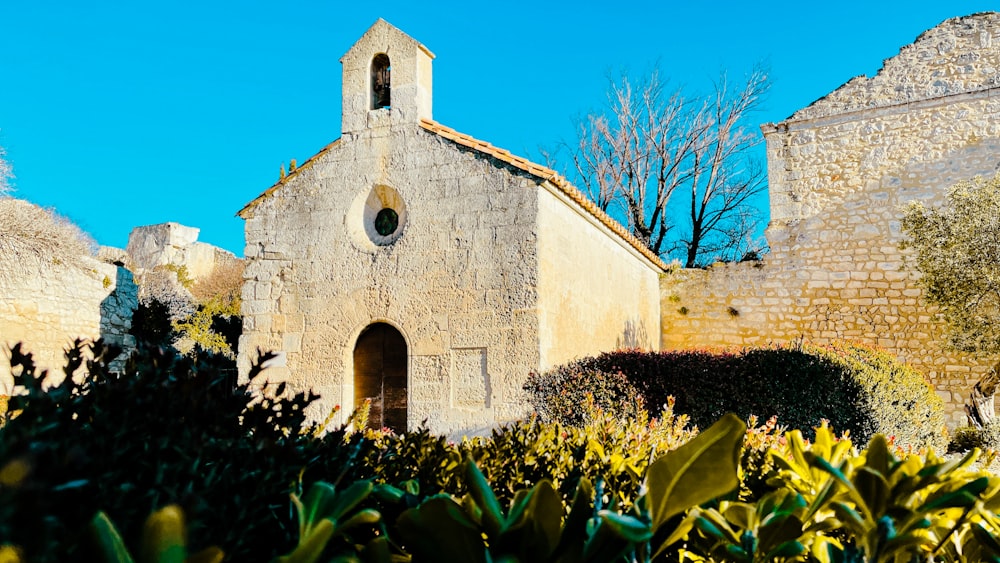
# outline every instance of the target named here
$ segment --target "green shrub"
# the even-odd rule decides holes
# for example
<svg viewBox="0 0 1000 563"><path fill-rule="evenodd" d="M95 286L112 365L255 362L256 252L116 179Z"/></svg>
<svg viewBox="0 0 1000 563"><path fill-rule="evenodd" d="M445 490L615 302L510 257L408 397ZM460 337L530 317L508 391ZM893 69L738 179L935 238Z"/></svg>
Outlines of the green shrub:
<svg viewBox="0 0 1000 563"><path fill-rule="evenodd" d="M824 355L841 368L855 381L860 384L861 395L856 402L863 421L858 436L859 440L869 441L874 434L881 434L897 445L907 448L930 447L940 451L946 447L944 404L923 375L910 366L899 361L886 351L857 344L840 344L827 347L808 347L808 351L817 355Z"/></svg>
<svg viewBox="0 0 1000 563"><path fill-rule="evenodd" d="M10 411L20 411L0 428L0 536L20 544L30 561L81 560L82 530L99 509L120 526L126 540L137 536L147 514L174 502L182 507L189 520L189 544L196 550L216 542L236 560L265 558L293 546L296 528L288 494L295 489L303 468L322 457L324 474L339 466L360 443L347 441L342 432L331 433L322 441L301 433L305 407L316 397L306 392L277 399L256 400L248 385L233 386L219 356L184 357L163 348L141 348L127 363L124 375L108 372L107 362L119 353L97 342L90 346L78 341L69 351L65 373L77 375L45 391L31 358L16 345L11 354L16 381L27 393L10 397ZM280 397L283 389L270 389Z"/></svg>
<svg viewBox="0 0 1000 563"><path fill-rule="evenodd" d="M523 388L528 392L529 402L542 421L553 421L568 425L579 425L587 422L583 406L587 395L591 396L598 407L626 418L633 418L643 410L642 398L635 386L621 373L596 369L581 361L554 368L542 374L535 372L530 373Z"/></svg>
<svg viewBox="0 0 1000 563"><path fill-rule="evenodd" d="M171 321L169 307L155 298L149 298L148 300L139 302L137 307L133 313L129 334L135 337L136 341L152 346L161 346L165 347L172 346L175 335Z"/></svg>
<svg viewBox="0 0 1000 563"><path fill-rule="evenodd" d="M982 429L971 426L956 428L952 433L947 449L948 453L963 453L971 450L975 448L983 449L988 447L985 442Z"/></svg>
<svg viewBox="0 0 1000 563"><path fill-rule="evenodd" d="M643 410L635 419L623 420L611 412L594 406L592 398L585 397L581 410L588 422L578 427L533 418L505 425L493 430L489 437L476 437L453 443L424 429L404 434L370 434L378 445L369 449L364 464L379 482L393 484L410 482L421 498L440 493L460 496L465 493L463 461L471 458L495 487L497 496L503 504L511 503L517 490L549 480L566 501L570 499L582 479L605 482L607 491L623 506L630 506L638 496L645 470L652 457L677 448L692 438L696 433L688 428L686 416L676 416L668 404L657 419L650 419Z"/></svg>
<svg viewBox="0 0 1000 563"><path fill-rule="evenodd" d="M562 405L564 398L589 387L592 377L600 388L606 379L622 376L640 393L647 405L662 405L671 397L676 397L676 411L689 415L693 424L704 428L729 411L745 419L752 415L767 418L774 416L784 426L808 430L827 419L838 432L849 432L862 441L881 431L899 444L911 447L943 447L943 404L921 374L881 351L854 344L833 347L767 348L714 352L703 350L659 352L619 351L579 360L537 376L526 387L535 405ZM580 374L577 378L566 378L565 373Z"/></svg>
<svg viewBox="0 0 1000 563"><path fill-rule="evenodd" d="M1000 420L991 420L983 428L971 427L962 427L955 430L948 445L948 453L963 453L978 448L995 454L1000 448Z"/></svg>

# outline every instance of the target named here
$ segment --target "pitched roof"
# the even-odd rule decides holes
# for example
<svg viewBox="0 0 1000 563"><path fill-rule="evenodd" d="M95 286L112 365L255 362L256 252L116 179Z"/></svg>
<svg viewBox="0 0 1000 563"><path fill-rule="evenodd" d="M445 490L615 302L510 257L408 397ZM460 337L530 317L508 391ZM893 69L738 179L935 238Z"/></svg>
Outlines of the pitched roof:
<svg viewBox="0 0 1000 563"><path fill-rule="evenodd" d="M554 170L513 154L508 150L496 147L489 143L462 133L429 119L422 118L419 125L426 130L451 141L502 161L552 184L576 204L623 240L658 267L665 270L667 266L659 257L624 227L602 210L582 192Z"/></svg>
<svg viewBox="0 0 1000 563"><path fill-rule="evenodd" d="M237 212L237 216L246 219L245 213L250 211L279 188L289 179L297 175L299 171L309 168L323 155L340 143L340 138L330 143L302 164L281 178L269 188L244 206L241 210Z"/></svg>
<svg viewBox="0 0 1000 563"><path fill-rule="evenodd" d="M499 148L429 119L422 118L419 125L427 131L460 145L497 159L550 183L584 211L590 215L656 266L664 270L668 267L660 258L623 226L611 217L555 170L515 155L505 149ZM301 171L309 168L322 156L339 143L339 139L329 144L297 168L281 179L241 209L236 215L245 219L247 213Z"/></svg>

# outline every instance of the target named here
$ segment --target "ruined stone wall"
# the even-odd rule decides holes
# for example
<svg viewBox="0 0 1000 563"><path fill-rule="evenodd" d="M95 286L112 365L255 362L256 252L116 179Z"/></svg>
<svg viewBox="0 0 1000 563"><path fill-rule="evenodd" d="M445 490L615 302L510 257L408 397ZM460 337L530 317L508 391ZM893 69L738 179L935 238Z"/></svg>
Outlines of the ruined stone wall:
<svg viewBox="0 0 1000 563"><path fill-rule="evenodd" d="M171 222L137 227L130 232L126 252L130 262L129 266L139 273L162 266L184 267L189 278L193 280L202 279L210 275L218 268L240 260L231 253L215 246L197 241L200 229Z"/></svg>
<svg viewBox="0 0 1000 563"><path fill-rule="evenodd" d="M431 429L441 432L473 431L523 414L520 385L527 373L538 365L537 270L535 220L538 202L537 181L478 153L460 147L413 124L389 125L388 111L372 111L373 119L385 118L385 125L343 137L245 210L247 265L243 293L244 334L240 342L240 373L245 377L256 348L284 353L264 374L272 381L286 380L295 389L312 388L322 396L313 415L321 420L336 403L351 411L354 398L353 350L360 333L373 322L387 322L403 333L408 349L410 428L426 420ZM372 230L373 215L386 206L398 211L400 229L386 238Z"/></svg>
<svg viewBox="0 0 1000 563"><path fill-rule="evenodd" d="M562 192L540 188L538 219L538 288L538 300L540 343L540 369L546 369L580 357L625 347L632 348L659 349L659 276L661 269L642 256L622 239L577 206L566 202Z"/></svg>
<svg viewBox="0 0 1000 563"><path fill-rule="evenodd" d="M887 61L877 77L854 79L837 91L775 126L764 126L768 156L771 221L767 234L771 251L762 262L719 266L706 271L680 271L665 275L662 285L663 346L669 348L703 345L757 345L803 338L818 343L850 339L883 347L927 374L950 410L950 425L962 425L969 388L988 367L987 362L943 348L942 323L928 306L899 248L902 208L911 200L940 205L949 186L976 175L993 175L1000 167L1000 89L994 88L1000 68L1000 19L995 13L948 20Z"/></svg>
<svg viewBox="0 0 1000 563"><path fill-rule="evenodd" d="M134 346L134 341L127 333L131 326L132 312L137 304L137 289L130 272L124 268L84 258L81 266L51 265L43 269L17 276L0 276L0 368L0 395L9 393L12 386L9 367L9 350L15 343L24 342L23 349L33 354L37 365L49 370L54 382L62 380L63 352L76 338L92 339L103 338L108 342L126 347Z"/></svg>

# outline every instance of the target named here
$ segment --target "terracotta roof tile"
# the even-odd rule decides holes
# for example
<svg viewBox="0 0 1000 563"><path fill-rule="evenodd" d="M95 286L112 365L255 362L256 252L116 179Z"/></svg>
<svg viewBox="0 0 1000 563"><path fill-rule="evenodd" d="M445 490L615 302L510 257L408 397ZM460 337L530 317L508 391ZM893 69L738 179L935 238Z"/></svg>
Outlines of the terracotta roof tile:
<svg viewBox="0 0 1000 563"><path fill-rule="evenodd" d="M587 212L661 269L667 269L667 265L624 227L604 212L578 189L552 169L512 154L508 150L499 148L429 119L421 119L420 124L424 129L463 146L477 150L551 183Z"/></svg>

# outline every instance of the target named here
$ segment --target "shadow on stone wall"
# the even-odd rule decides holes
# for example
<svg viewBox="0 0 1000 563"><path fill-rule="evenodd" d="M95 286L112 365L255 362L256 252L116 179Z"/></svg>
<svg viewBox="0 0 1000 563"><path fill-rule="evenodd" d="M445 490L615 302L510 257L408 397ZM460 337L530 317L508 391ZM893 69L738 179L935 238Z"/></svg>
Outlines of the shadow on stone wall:
<svg viewBox="0 0 1000 563"><path fill-rule="evenodd" d="M113 283L113 290L100 302L100 338L106 343L122 347L122 354L111 363L112 370L121 370L124 366L124 361L135 347L135 338L130 334L133 314L138 306L138 288L132 272L116 262L115 279ZM106 283L111 281L106 277Z"/></svg>
<svg viewBox="0 0 1000 563"><path fill-rule="evenodd" d="M625 348L631 348L652 349L651 341L645 323L641 320L630 320L626 321L621 335L616 342L616 348L620 349Z"/></svg>

